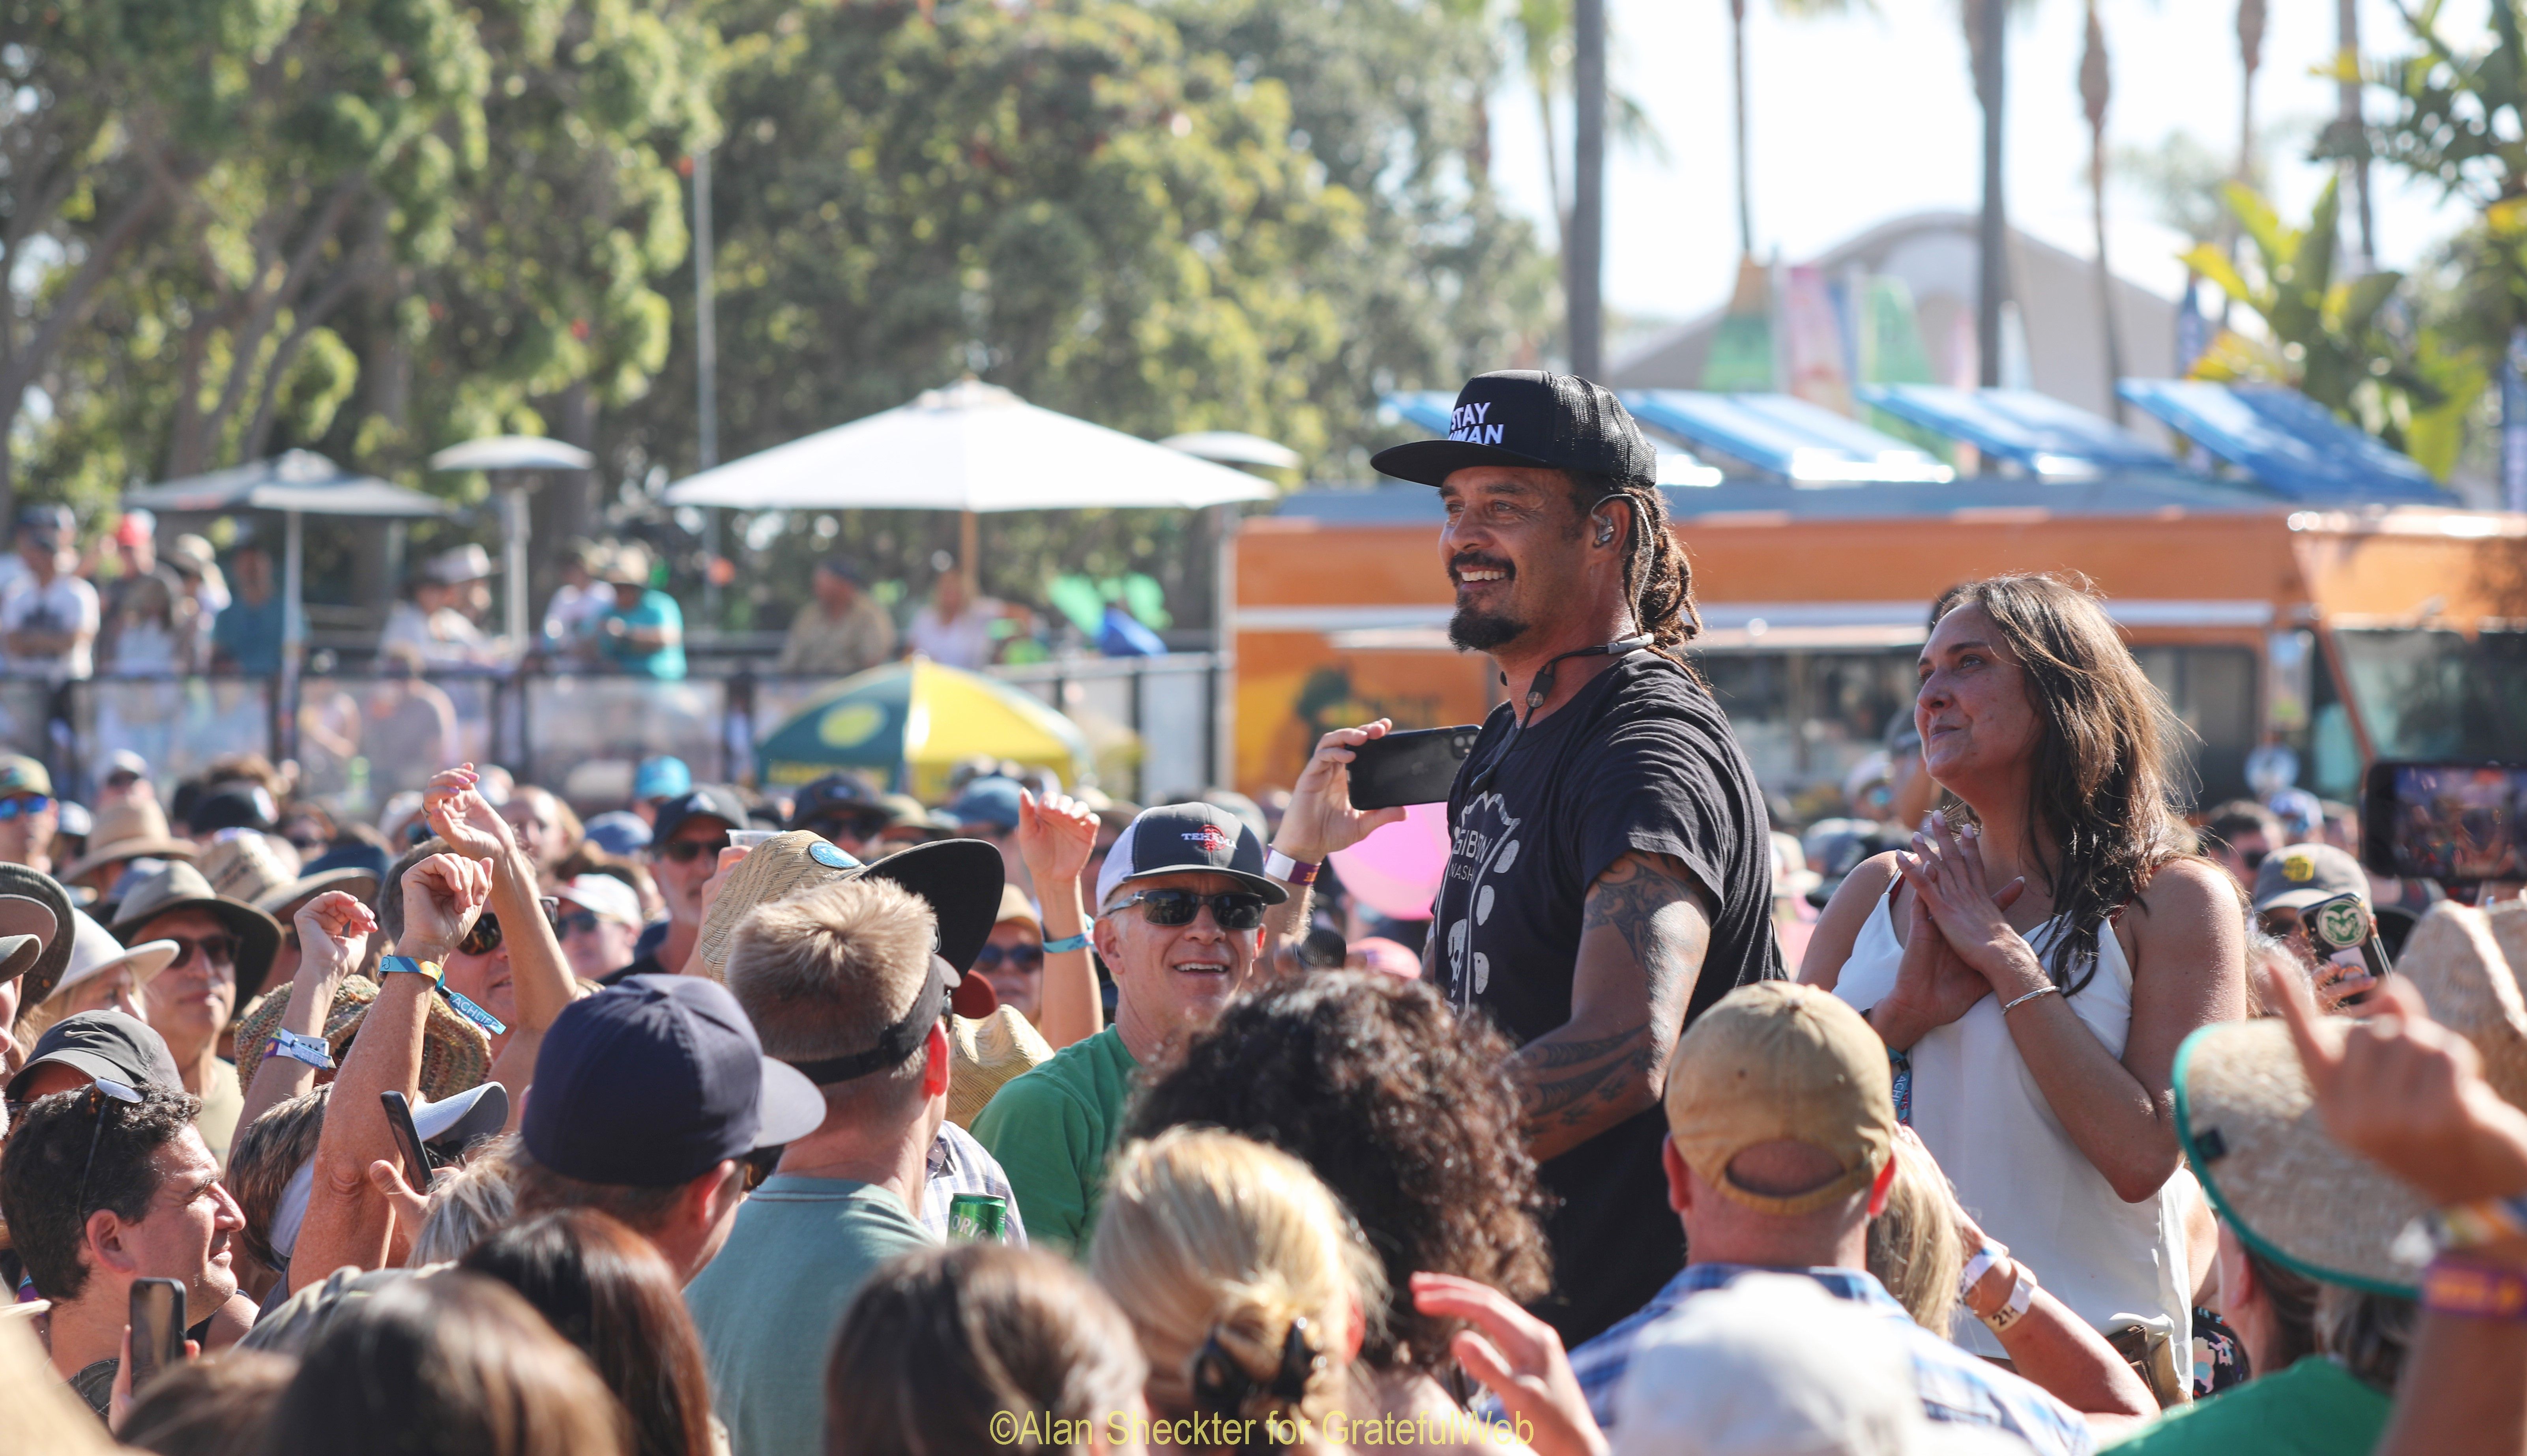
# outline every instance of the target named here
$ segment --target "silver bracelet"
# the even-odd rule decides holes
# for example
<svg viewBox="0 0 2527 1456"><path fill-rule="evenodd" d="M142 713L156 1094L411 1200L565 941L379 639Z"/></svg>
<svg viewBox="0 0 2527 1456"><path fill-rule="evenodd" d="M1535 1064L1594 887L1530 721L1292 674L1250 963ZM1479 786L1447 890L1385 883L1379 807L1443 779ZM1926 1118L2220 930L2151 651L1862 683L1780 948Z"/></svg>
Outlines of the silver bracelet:
<svg viewBox="0 0 2527 1456"><path fill-rule="evenodd" d="M2029 992L2004 1004L2001 1009L2004 1015L2024 1004L2049 994L2057 994L2060 989L2057 985L2047 984Z"/></svg>

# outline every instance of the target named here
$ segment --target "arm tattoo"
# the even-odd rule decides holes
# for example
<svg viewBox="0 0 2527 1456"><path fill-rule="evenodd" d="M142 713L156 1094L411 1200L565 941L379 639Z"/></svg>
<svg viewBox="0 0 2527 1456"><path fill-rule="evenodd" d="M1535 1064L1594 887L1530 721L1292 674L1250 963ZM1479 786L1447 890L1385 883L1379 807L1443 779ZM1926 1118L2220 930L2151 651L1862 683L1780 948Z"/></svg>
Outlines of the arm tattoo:
<svg viewBox="0 0 2527 1456"><path fill-rule="evenodd" d="M1624 1029L1591 1036L1572 1024L1531 1042L1518 1053L1511 1067L1524 1094L1528 1141L1553 1147L1580 1128L1582 1139L1635 1110L1644 1092L1654 1098L1674 1034L1709 945L1709 911L1699 888L1664 858L1629 854L1611 867L1592 885L1584 905L1582 934L1601 928L1615 932L1628 957L1626 983L1617 991L1613 1017L1592 1018L1598 1026L1610 1019ZM1574 1023L1584 1010L1574 1005Z"/></svg>

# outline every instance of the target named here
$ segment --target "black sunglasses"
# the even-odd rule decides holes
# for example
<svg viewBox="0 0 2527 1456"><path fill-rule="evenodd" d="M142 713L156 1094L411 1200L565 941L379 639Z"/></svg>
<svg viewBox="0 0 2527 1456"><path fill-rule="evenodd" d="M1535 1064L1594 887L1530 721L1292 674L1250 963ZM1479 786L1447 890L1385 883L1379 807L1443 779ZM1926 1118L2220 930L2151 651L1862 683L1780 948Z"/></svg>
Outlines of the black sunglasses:
<svg viewBox="0 0 2527 1456"><path fill-rule="evenodd" d="M686 863L704 854L716 857L719 851L728 847L730 843L728 836L724 834L709 840L675 840L649 847L655 857L680 863Z"/></svg>
<svg viewBox="0 0 2527 1456"><path fill-rule="evenodd" d="M138 1092L124 1083L104 1078L97 1078L91 1084L88 1101L89 1111L95 1121L74 1207L83 1216L87 1211L84 1201L85 1188L90 1176L103 1126L105 1101L110 1099L132 1105L139 1105L143 1101Z"/></svg>
<svg viewBox="0 0 2527 1456"><path fill-rule="evenodd" d="M829 839L846 838L864 841L880 834L893 823L893 816L885 813L864 813L846 816L840 815L819 816L803 826Z"/></svg>
<svg viewBox="0 0 2527 1456"><path fill-rule="evenodd" d="M175 935L159 937L173 942L179 947L178 956L164 968L168 970L183 969L195 965L197 954L205 963L235 965L241 943L236 936L222 933L199 938Z"/></svg>
<svg viewBox="0 0 2527 1456"><path fill-rule="evenodd" d="M578 910L558 916L555 922L556 933L563 938L581 934L593 933L602 920L593 911Z"/></svg>
<svg viewBox="0 0 2527 1456"><path fill-rule="evenodd" d="M475 956L489 955L504 942L504 932L496 916L488 910L479 914L458 948L462 953ZM554 897L542 897L539 903L548 926L554 926L558 935L558 899Z"/></svg>
<svg viewBox="0 0 2527 1456"><path fill-rule="evenodd" d="M1205 897L1186 890L1162 889L1138 893L1117 907L1140 906L1149 924L1169 929L1192 924L1203 907L1210 907L1221 930L1244 931L1261 927L1266 906L1262 896L1248 892L1224 892Z"/></svg>
<svg viewBox="0 0 2527 1456"><path fill-rule="evenodd" d="M974 968L988 971L1000 968L1005 962L1014 970L1025 973L1040 970L1044 963L1045 954L1041 946L1024 944L1006 947L986 944L977 954L973 962Z"/></svg>

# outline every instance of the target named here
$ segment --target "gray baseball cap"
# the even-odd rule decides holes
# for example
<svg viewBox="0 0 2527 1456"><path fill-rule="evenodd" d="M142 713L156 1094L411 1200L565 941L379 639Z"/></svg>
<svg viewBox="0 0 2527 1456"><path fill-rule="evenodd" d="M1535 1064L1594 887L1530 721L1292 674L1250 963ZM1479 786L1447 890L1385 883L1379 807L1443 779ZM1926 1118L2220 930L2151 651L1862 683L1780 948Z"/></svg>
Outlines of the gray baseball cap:
<svg viewBox="0 0 2527 1456"><path fill-rule="evenodd" d="M2358 863L2347 852L2318 842L2286 846L2269 854L2258 869L2253 890L2253 909L2257 913L2274 909L2300 909L2346 894L2356 894L2365 907L2370 903L2368 878Z"/></svg>

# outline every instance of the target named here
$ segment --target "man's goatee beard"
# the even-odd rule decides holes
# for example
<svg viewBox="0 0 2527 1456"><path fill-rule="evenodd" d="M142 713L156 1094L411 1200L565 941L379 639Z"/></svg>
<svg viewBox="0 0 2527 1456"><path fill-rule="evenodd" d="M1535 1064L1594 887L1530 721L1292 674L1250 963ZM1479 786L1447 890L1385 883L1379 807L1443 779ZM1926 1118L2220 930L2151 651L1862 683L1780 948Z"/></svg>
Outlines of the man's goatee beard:
<svg viewBox="0 0 2527 1456"><path fill-rule="evenodd" d="M1449 641L1460 650L1486 652L1514 641L1528 630L1528 624L1508 616L1483 613L1471 607L1460 606L1448 624Z"/></svg>

